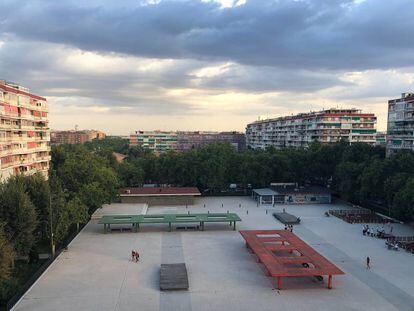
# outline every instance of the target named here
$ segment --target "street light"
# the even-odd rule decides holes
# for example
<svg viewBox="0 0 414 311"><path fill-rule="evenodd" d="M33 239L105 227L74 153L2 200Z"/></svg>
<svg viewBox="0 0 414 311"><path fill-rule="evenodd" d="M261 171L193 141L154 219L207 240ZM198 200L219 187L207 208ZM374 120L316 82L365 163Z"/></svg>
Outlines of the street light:
<svg viewBox="0 0 414 311"><path fill-rule="evenodd" d="M49 205L50 223L51 241L51 246L52 258L56 257L55 256L55 247L54 238L53 227L52 220L53 222L52 208L52 204L51 193L50 191L49 198Z"/></svg>

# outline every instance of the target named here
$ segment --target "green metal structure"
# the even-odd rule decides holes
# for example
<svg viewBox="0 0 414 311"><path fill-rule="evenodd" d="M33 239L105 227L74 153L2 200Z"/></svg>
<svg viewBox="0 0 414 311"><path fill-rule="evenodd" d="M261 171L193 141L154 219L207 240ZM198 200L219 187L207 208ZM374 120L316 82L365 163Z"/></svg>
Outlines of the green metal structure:
<svg viewBox="0 0 414 311"><path fill-rule="evenodd" d="M233 226L233 230L236 230L236 223L242 220L236 213L197 213L193 214L165 214L143 215L105 215L97 222L104 225L104 230L105 234L109 230L111 225L122 224L131 224L137 232L141 224L160 224L164 223L169 224L169 231L171 231L172 224L193 223L199 223L199 227L203 232L205 223L222 222L229 222L229 224Z"/></svg>

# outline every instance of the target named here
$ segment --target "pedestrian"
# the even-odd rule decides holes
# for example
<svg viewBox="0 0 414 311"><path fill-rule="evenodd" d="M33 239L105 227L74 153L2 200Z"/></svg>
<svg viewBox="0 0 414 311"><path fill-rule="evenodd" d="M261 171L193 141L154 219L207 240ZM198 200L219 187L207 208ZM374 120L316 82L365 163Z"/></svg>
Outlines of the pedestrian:
<svg viewBox="0 0 414 311"><path fill-rule="evenodd" d="M391 226L390 229L390 234L392 234L393 230L393 226Z"/></svg>
<svg viewBox="0 0 414 311"><path fill-rule="evenodd" d="M366 226L367 225L363 225L362 227L362 231L363 235L366 235L366 229L367 231Z"/></svg>
<svg viewBox="0 0 414 311"><path fill-rule="evenodd" d="M136 262L140 261L139 260L139 256L140 258L138 251L135 251L135 254Z"/></svg>
<svg viewBox="0 0 414 311"><path fill-rule="evenodd" d="M135 261L135 252L136 251L132 250L131 255L131 260L134 261Z"/></svg>
<svg viewBox="0 0 414 311"><path fill-rule="evenodd" d="M290 225L290 232L293 232L293 225Z"/></svg>
<svg viewBox="0 0 414 311"><path fill-rule="evenodd" d="M367 257L366 260L366 268L369 269L370 269L370 257Z"/></svg>

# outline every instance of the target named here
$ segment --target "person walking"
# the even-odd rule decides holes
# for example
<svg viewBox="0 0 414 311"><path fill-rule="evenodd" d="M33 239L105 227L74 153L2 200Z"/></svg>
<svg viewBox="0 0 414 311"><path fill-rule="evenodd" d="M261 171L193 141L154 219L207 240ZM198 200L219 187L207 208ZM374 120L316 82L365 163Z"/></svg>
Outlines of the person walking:
<svg viewBox="0 0 414 311"><path fill-rule="evenodd" d="M370 267L370 257L367 257L366 260L366 267L369 271Z"/></svg>
<svg viewBox="0 0 414 311"><path fill-rule="evenodd" d="M139 260L139 256L140 258L138 251L135 251L135 254L136 262L140 261Z"/></svg>
<svg viewBox="0 0 414 311"><path fill-rule="evenodd" d="M135 255L136 255L134 250L132 250L131 255L131 260L134 261L135 261Z"/></svg>

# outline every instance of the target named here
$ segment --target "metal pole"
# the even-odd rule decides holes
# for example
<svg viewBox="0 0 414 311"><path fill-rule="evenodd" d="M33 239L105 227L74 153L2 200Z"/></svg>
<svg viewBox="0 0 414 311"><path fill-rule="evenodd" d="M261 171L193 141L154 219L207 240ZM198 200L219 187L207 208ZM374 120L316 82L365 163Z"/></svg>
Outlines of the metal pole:
<svg viewBox="0 0 414 311"><path fill-rule="evenodd" d="M49 194L49 208L50 220L50 224L51 242L51 248L52 258L56 257L55 256L55 249L54 238L53 227L53 223L52 206L51 189L49 189L50 193Z"/></svg>

